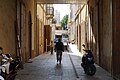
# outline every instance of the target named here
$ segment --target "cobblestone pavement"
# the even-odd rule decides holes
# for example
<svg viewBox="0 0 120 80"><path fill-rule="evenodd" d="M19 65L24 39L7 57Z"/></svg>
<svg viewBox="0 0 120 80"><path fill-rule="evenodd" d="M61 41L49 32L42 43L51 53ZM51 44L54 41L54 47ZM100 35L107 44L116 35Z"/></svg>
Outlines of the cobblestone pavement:
<svg viewBox="0 0 120 80"><path fill-rule="evenodd" d="M64 52L63 55L62 63L60 64L59 65L56 61L55 51L53 55L52 55L48 52L49 53L42 54L38 56L33 59L32 58L32 63L25 63L24 65L24 69L19 71L17 76L15 80L114 80L108 72L107 72L103 69L97 65L96 64L97 71L95 75L93 76L89 76L85 74L84 73L84 72L80 64L81 62L81 56L79 52L75 52L75 49L73 53L73 51L71 52Z"/></svg>

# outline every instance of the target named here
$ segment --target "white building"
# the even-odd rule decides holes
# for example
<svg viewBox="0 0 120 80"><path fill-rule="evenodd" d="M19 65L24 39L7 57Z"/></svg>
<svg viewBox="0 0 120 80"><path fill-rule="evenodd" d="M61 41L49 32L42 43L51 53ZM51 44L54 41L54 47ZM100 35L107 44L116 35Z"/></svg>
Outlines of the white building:
<svg viewBox="0 0 120 80"><path fill-rule="evenodd" d="M60 25L60 12L56 10L55 10L54 14L54 18L56 21L56 25Z"/></svg>

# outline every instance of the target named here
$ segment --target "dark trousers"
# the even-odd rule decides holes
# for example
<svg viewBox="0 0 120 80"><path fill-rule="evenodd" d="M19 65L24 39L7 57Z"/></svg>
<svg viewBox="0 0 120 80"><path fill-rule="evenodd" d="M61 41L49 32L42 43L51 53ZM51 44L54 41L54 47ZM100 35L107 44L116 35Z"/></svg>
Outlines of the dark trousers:
<svg viewBox="0 0 120 80"><path fill-rule="evenodd" d="M59 61L61 64L62 56L62 50L57 50L56 56L57 58L57 63Z"/></svg>

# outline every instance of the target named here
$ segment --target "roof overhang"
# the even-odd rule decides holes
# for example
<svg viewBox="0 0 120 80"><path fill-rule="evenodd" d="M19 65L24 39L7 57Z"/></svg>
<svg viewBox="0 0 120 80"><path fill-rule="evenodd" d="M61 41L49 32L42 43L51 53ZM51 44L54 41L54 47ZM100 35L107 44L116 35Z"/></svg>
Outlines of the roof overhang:
<svg viewBox="0 0 120 80"><path fill-rule="evenodd" d="M36 3L47 4L87 4L87 1L89 0L35 0L38 2Z"/></svg>

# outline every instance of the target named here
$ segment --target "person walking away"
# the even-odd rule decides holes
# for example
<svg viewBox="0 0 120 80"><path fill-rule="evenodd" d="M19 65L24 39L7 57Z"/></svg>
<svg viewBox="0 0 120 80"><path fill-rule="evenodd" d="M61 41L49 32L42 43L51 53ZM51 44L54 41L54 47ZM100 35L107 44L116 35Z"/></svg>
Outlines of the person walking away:
<svg viewBox="0 0 120 80"><path fill-rule="evenodd" d="M61 63L62 57L62 53L64 50L64 46L62 41L61 43L61 39L58 39L58 41L55 46L56 51L57 63L59 60L60 65Z"/></svg>

